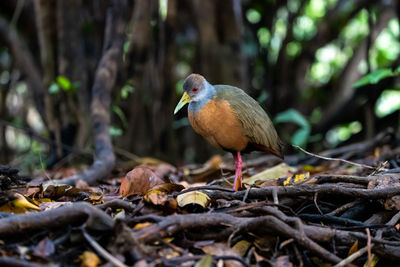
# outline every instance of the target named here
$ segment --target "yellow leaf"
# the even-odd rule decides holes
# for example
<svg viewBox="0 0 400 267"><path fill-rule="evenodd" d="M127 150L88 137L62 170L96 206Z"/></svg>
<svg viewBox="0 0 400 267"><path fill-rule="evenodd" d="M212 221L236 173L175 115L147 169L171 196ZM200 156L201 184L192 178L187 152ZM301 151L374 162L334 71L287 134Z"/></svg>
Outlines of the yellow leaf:
<svg viewBox="0 0 400 267"><path fill-rule="evenodd" d="M358 239L357 242L356 240L350 249L348 253L348 257L349 256L358 251Z"/></svg>
<svg viewBox="0 0 400 267"><path fill-rule="evenodd" d="M293 167L289 166L285 163L282 163L278 165L263 171L251 177L244 179L243 182L247 184L253 184L257 181L264 181L273 179L277 179L280 177L285 176L289 173L293 173L297 171L297 169Z"/></svg>
<svg viewBox="0 0 400 267"><path fill-rule="evenodd" d="M206 254L206 255L202 257L202 259L195 264L195 267L210 267L212 263L212 256L208 254Z"/></svg>
<svg viewBox="0 0 400 267"><path fill-rule="evenodd" d="M235 244L232 248L236 253L243 257L251 245L251 243L245 240L241 240Z"/></svg>
<svg viewBox="0 0 400 267"><path fill-rule="evenodd" d="M372 257L371 264L372 265L368 266L368 260L365 262L364 267L375 267L377 264L379 260L379 258L374 254L372 254Z"/></svg>
<svg viewBox="0 0 400 267"><path fill-rule="evenodd" d="M96 254L92 252L88 251L85 251L79 258L81 262L81 267L96 267L100 264L100 260Z"/></svg>
<svg viewBox="0 0 400 267"><path fill-rule="evenodd" d="M143 223L138 223L132 228L135 230L137 230L145 228L153 224L149 222L145 222Z"/></svg>
<svg viewBox="0 0 400 267"><path fill-rule="evenodd" d="M288 176L288 177L284 179L283 184L284 186L293 185L297 183L298 183L302 182L310 177L310 173L308 172L301 174L297 174L294 176Z"/></svg>
<svg viewBox="0 0 400 267"><path fill-rule="evenodd" d="M210 200L210 198L206 194L199 191L191 191L180 195L178 195L177 199L179 207L184 207L185 205L192 204L197 204L203 207L204 208L207 206Z"/></svg>

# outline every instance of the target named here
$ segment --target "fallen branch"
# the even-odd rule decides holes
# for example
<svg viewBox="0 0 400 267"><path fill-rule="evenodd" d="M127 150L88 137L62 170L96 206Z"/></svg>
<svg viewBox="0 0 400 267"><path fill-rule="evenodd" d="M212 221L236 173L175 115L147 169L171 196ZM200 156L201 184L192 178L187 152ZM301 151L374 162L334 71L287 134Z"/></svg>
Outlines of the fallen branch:
<svg viewBox="0 0 400 267"><path fill-rule="evenodd" d="M84 224L89 229L102 231L106 230L110 230L113 228L114 222L111 217L106 214L106 213L90 204L83 202L79 202L70 205L42 212L34 212L26 214L17 215L10 217L0 219L0 238L3 238L15 235L24 234L34 231L63 228L69 225L73 225L75 226Z"/></svg>
<svg viewBox="0 0 400 267"><path fill-rule="evenodd" d="M102 257L111 263L112 263L113 266L122 267L127 267L127 265L123 263L119 260L113 256L96 242L84 229L81 229L84 237L85 237L86 240L97 253Z"/></svg>
<svg viewBox="0 0 400 267"><path fill-rule="evenodd" d="M312 185L290 186L273 186L265 188L251 188L248 194L248 198L255 199L265 199L272 196L275 189L279 196L298 196L311 195L318 193L319 196L324 195L329 195L346 196L358 198L373 199L385 199L400 194L400 187L391 187L380 189L367 189L349 188L328 184L330 185ZM232 193L226 192L212 191L207 193L212 199L225 199L230 200L235 199L242 200L247 191L239 191Z"/></svg>
<svg viewBox="0 0 400 267"><path fill-rule="evenodd" d="M231 215L220 213L219 214L211 213L207 214L198 214L176 215L169 216L160 222L145 228L135 233L136 238L142 242L148 242L155 241L159 238L170 236L178 232L185 230L198 228L211 230L212 227L228 226L230 233L249 232L257 233L266 231L280 234L290 238L294 238L298 243L316 254L320 257L331 262L336 263L341 261L341 259L316 243L303 234L298 230L294 229L284 222L270 215L254 218L239 218Z"/></svg>
<svg viewBox="0 0 400 267"><path fill-rule="evenodd" d="M332 267L342 267L347 266L353 262L355 260L361 256L366 252L367 252L368 248L367 246L365 247L360 249L356 252L352 254L345 259L340 262L337 264Z"/></svg>
<svg viewBox="0 0 400 267"><path fill-rule="evenodd" d="M3 257L0 257L0 266L17 267L55 267L60 266L57 264L44 264L34 263L31 261L19 260L14 258L1 256Z"/></svg>

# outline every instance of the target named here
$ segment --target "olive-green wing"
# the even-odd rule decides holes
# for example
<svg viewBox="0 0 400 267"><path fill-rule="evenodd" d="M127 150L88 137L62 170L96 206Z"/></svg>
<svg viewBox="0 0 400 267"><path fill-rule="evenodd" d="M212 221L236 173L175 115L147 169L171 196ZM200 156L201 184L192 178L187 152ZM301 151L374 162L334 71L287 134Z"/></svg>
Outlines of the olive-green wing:
<svg viewBox="0 0 400 267"><path fill-rule="evenodd" d="M282 143L269 117L258 103L241 89L236 87L224 85L215 85L217 100L227 100L235 111L239 120L243 127L245 133L252 145L258 147L258 149L268 151L282 158Z"/></svg>

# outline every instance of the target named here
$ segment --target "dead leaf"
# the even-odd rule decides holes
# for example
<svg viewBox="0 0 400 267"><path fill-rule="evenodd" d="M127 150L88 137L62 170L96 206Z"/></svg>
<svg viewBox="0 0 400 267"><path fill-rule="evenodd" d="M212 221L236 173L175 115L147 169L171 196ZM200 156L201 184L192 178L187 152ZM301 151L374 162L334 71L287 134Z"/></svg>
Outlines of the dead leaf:
<svg viewBox="0 0 400 267"><path fill-rule="evenodd" d="M85 251L82 255L79 256L79 259L81 263L80 266L83 267L97 267L100 263L101 262L98 256L94 253L89 251Z"/></svg>
<svg viewBox="0 0 400 267"><path fill-rule="evenodd" d="M1 194L2 202L6 202L0 207L0 211L3 212L19 214L20 213L24 213L28 211L28 209L32 209L35 210L40 211L40 208L36 205L28 201L22 194L12 191L7 191L9 192L4 192Z"/></svg>
<svg viewBox="0 0 400 267"><path fill-rule="evenodd" d="M174 192L178 192L182 191L185 187L184 186L180 184L168 183L164 183L155 186L150 189L150 191L161 191L169 194Z"/></svg>
<svg viewBox="0 0 400 267"><path fill-rule="evenodd" d="M372 254L371 266L370 264L370 266L368 265L368 261L367 259L364 265L363 265L364 267L375 267L377 264L379 260L379 258L374 254Z"/></svg>
<svg viewBox="0 0 400 267"><path fill-rule="evenodd" d="M311 176L309 172L306 173L300 174L293 175L295 176L290 176L283 180L283 185L286 186L293 185L302 182Z"/></svg>
<svg viewBox="0 0 400 267"><path fill-rule="evenodd" d="M138 167L127 173L127 174L122 180L120 190L119 192L121 196L125 197L133 195L145 195L150 189L159 184L166 183L162 179L157 176L153 171L146 167Z"/></svg>
<svg viewBox="0 0 400 267"><path fill-rule="evenodd" d="M239 256L234 250L230 248L224 243L214 243L214 244L202 247L202 250L206 253L211 255L220 256L226 255L233 256L240 258L240 254ZM242 266L242 264L236 261L230 260L224 260L224 266L229 267L236 267Z"/></svg>
<svg viewBox="0 0 400 267"><path fill-rule="evenodd" d="M271 260L274 263L273 266L280 267L292 267L294 266L292 262L290 262L290 259L288 255L283 255L285 256L279 256L278 258Z"/></svg>
<svg viewBox="0 0 400 267"><path fill-rule="evenodd" d="M144 196L144 198L146 201L151 203L155 205L164 205L168 200L168 195L164 192L156 190L152 190Z"/></svg>
<svg viewBox="0 0 400 267"><path fill-rule="evenodd" d="M398 174L392 174L388 175L381 175L372 180L368 183L368 189L383 189L391 187L400 187L400 175ZM400 210L400 195L396 195L396 196L391 197L384 200L380 200L380 201L384 206L386 210Z"/></svg>
<svg viewBox="0 0 400 267"><path fill-rule="evenodd" d="M358 240L356 240L353 244L348 253L348 257L349 256L358 251Z"/></svg>
<svg viewBox="0 0 400 267"><path fill-rule="evenodd" d="M87 182L81 179L80 179L75 183L75 187L79 189L90 189L90 188Z"/></svg>
<svg viewBox="0 0 400 267"><path fill-rule="evenodd" d="M47 237L46 237L38 243L38 244L35 248L33 253L37 256L42 258L46 258L52 255L55 251L55 246L53 242Z"/></svg>
<svg viewBox="0 0 400 267"><path fill-rule="evenodd" d="M177 197L178 205L181 207L183 207L189 204L196 204L201 206L204 208L207 206L210 200L209 196L206 194L202 192L198 191L191 191L186 193L178 195Z"/></svg>
<svg viewBox="0 0 400 267"><path fill-rule="evenodd" d="M202 259L195 264L195 267L211 267L212 261L213 260L211 255L207 254L203 256Z"/></svg>
<svg viewBox="0 0 400 267"><path fill-rule="evenodd" d="M287 176L289 172L290 173L294 173L297 172L297 168L291 167L285 163L281 163L281 164L265 170L255 175L245 179L243 179L243 183L249 184L253 184L257 181L265 181L273 179L277 179L283 176Z"/></svg>
<svg viewBox="0 0 400 267"><path fill-rule="evenodd" d="M162 250L158 252L160 256L164 257L168 259L174 258L180 256L178 252L173 250L172 248L165 248L167 249L162 249Z"/></svg>
<svg viewBox="0 0 400 267"><path fill-rule="evenodd" d="M232 248L236 253L242 257L245 255L251 245L251 243L246 240L241 240L235 244Z"/></svg>
<svg viewBox="0 0 400 267"><path fill-rule="evenodd" d="M153 224L154 223L147 222L143 222L145 223L138 223L132 228L135 230L139 230L147 227Z"/></svg>

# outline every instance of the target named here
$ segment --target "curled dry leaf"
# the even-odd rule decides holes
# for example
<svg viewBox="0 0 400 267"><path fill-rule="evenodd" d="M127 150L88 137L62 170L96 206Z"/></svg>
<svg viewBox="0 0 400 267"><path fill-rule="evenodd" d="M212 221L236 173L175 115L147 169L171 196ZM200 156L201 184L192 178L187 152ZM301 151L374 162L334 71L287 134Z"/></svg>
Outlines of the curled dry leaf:
<svg viewBox="0 0 400 267"><path fill-rule="evenodd" d="M121 196L125 197L133 195L144 195L152 188L157 185L165 183L165 182L160 178L152 171L146 167L138 167L127 173L127 174L122 180L120 190L119 192Z"/></svg>
<svg viewBox="0 0 400 267"><path fill-rule="evenodd" d="M5 192L1 192L0 197L0 210L1 212L14 213L18 214L19 213L24 213L28 211L28 209L40 211L40 208L36 205L30 202L21 194L17 192L11 191L7 191Z"/></svg>
<svg viewBox="0 0 400 267"><path fill-rule="evenodd" d="M202 192L198 191L191 191L180 195L178 195L177 199L179 207L183 207L189 204L196 204L201 206L204 208L207 206L210 200L209 196L206 194Z"/></svg>
<svg viewBox="0 0 400 267"><path fill-rule="evenodd" d="M160 184L153 187L145 194L144 198L146 201L151 203L155 205L163 205L168 204L168 206L174 209L176 209L176 200L173 198L168 196L168 194L181 191L181 190L185 188L180 184L164 183L165 184Z"/></svg>

